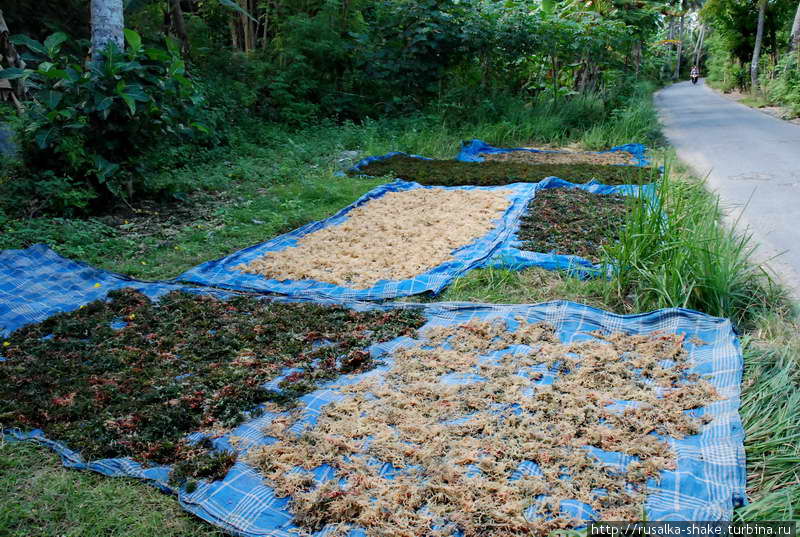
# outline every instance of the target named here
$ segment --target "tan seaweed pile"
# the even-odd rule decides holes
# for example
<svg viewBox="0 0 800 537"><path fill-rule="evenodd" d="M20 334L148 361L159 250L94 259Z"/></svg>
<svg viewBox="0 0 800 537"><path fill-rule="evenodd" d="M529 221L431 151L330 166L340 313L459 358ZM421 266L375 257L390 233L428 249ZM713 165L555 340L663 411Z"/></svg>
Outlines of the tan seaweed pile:
<svg viewBox="0 0 800 537"><path fill-rule="evenodd" d="M604 153L580 152L559 149L559 152L538 152L516 151L507 153L485 154L480 155L489 161L499 161L516 162L532 164L580 164L621 165L635 164L636 160L633 154L625 151L617 151Z"/></svg>
<svg viewBox="0 0 800 537"><path fill-rule="evenodd" d="M362 289L370 287L382 280L400 280L410 278L452 259L452 251L467 245L488 232L511 204L509 190L414 189L400 192L390 192L351 211L347 220L339 225L328 227L301 238L296 246L257 259L235 269L279 280L295 280L310 279Z"/></svg>
<svg viewBox="0 0 800 537"><path fill-rule="evenodd" d="M363 527L369 537L451 536L459 528L466 537L542 535L554 529L574 527L578 523L559 512L560 501L575 498L591 506L603 520L640 519L647 479L675 466L674 453L653 432L678 438L698 431L703 422L684 414L683 410L700 407L718 397L710 383L687 374L687 357L681 337L672 335L641 336L596 334L593 341L571 344L560 344L551 325L521 323L514 333L501 323L477 322L428 330L423 345L395 352L395 364L382 380L367 379L343 389L347 397L324 408L315 427L297 434L288 430L303 411L272 424L267 432L279 441L250 452L249 459L281 497L291 496L291 510L303 531L312 532L332 523L343 536L350 527ZM605 466L585 449L586 445L639 457L625 468ZM317 484L308 471L324 463L335 468L336 478ZM492 361L480 356L515 344L530 345L532 352L509 352ZM542 375L531 370L545 366L557 375L553 385L531 385ZM442 382L444 376L476 374L484 380L460 385ZM525 460L537 463L542 474L518 471ZM624 411L610 406L620 398L638 403ZM380 462L394 465L393 480L382 476ZM674 361L669 368L658 364L665 359ZM596 494L596 489L606 489L607 495ZM525 517L531 507L536 515Z"/></svg>

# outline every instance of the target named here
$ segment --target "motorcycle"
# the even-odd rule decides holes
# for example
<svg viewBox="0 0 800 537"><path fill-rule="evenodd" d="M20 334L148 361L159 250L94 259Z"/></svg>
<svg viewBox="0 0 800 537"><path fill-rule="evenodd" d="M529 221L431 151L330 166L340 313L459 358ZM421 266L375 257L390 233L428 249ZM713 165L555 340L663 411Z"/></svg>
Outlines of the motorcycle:
<svg viewBox="0 0 800 537"><path fill-rule="evenodd" d="M691 75L691 80L693 85L697 84L699 77L699 75Z"/></svg>

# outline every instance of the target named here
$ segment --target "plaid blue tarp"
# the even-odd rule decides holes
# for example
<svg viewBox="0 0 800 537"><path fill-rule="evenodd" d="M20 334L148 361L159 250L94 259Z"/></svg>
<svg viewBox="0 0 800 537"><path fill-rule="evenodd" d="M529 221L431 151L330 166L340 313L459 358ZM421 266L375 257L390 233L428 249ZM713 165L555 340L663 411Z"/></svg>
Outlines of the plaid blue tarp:
<svg viewBox="0 0 800 537"><path fill-rule="evenodd" d="M519 316L529 322L549 322L556 326L560 338L566 343L590 339L588 332L599 330L643 334L657 332L685 334L693 372L706 377L722 397L705 408L705 415L714 419L699 434L679 440L667 439L677 454L677 469L663 472L659 480L648 482L647 518L651 520L730 520L733 508L745 502L745 475L744 433L738 413L743 362L737 338L729 321L684 309L667 309L639 315L618 315L575 303L560 301L534 305L489 305L462 303L447 303L424 305L356 305L361 308L422 307L428 320L427 326L459 324L474 320L503 320L513 328ZM201 482L194 492L173 489L167 482L169 467L145 467L124 458L88 462L62 444L46 439L41 431L5 431L5 438L40 442L60 454L65 466L95 471L110 476L127 476L141 479L177 496L184 509L235 535L286 537L295 536L287 498L277 498L255 470L240 459L221 482ZM16 328L40 320L48 314L76 309L89 300L100 298L111 288L132 286L151 296L158 296L175 287L171 284L124 281L117 275L74 263L41 248L2 252L0 270L0 326ZM268 413L245 423L226 436L213 440L218 448L233 449L229 437L239 437L236 448L241 456L254 446L270 441L262 431L277 415ZM308 411L306 419L313 421L325 405L342 397L336 387L362 378L358 375L343 378L301 398ZM373 356L382 358L386 364L364 375L384 375L392 366L391 352L415 341L405 337L369 348ZM561 506L576 515L590 517L589 507L570 500ZM630 462L618 454L592 451L606 462L620 464ZM330 477L330 468L320 467L314 474L320 481ZM323 528L316 536L324 536L331 528Z"/></svg>
<svg viewBox="0 0 800 537"><path fill-rule="evenodd" d="M518 270L533 267L538 267L550 270L565 270L579 277L597 276L603 273L603 267L579 256L557 254L553 252L536 252L519 249L522 243L517 237L520 222L519 221L513 233L500 249L482 265L482 267ZM642 196L648 200L654 200L657 192L657 186L653 183L642 185L621 185L613 186L605 185L593 180L583 184L577 184L554 177L550 177L536 184L536 192L546 189L557 188L566 188L579 189L598 194L614 194L630 196ZM531 206L535 217L535 192L534 199Z"/></svg>
<svg viewBox="0 0 800 537"><path fill-rule="evenodd" d="M190 283L251 292L274 293L296 298L330 299L344 301L361 301L390 299L428 292L438 293L454 279L481 264L493 254L495 250L507 241L526 208L536 186L531 183L519 183L497 187L436 187L398 180L375 188L347 207L327 219L311 223L268 241L239 251L220 259L204 263L180 275L177 280ZM295 246L301 237L330 226L339 225L347 219L350 211L389 192L409 191L413 189L482 190L510 190L512 203L490 232L470 244L451 252L455 258L410 279L393 281L384 280L367 289L354 289L325 282L310 280L288 280L280 281L240 271L234 267L248 263L267 254Z"/></svg>
<svg viewBox="0 0 800 537"><path fill-rule="evenodd" d="M168 282L159 283L139 281L123 275L101 270L60 256L46 246L39 244L24 250L0 250L0 337L4 336L25 324L42 321L57 313L74 310L78 306L105 297L110 291L127 287L138 289L152 299L182 287Z"/></svg>
<svg viewBox="0 0 800 537"><path fill-rule="evenodd" d="M486 159L481 155L517 152L544 153L563 153L563 151L553 150L544 150L528 148L501 148L493 146L479 139L475 139L463 143L456 160L464 162L482 162ZM607 151L593 152L599 154L625 151L634 155L635 163L631 166L642 167L647 166L649 162L645 155L646 147L643 144L633 143L613 147ZM620 164L616 166L629 166L625 164Z"/></svg>

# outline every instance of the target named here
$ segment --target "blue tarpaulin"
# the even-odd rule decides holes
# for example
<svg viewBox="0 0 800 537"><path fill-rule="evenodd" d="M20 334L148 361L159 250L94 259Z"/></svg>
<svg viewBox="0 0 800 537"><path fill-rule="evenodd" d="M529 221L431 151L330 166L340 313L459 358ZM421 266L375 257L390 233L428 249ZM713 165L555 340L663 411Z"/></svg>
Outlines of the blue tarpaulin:
<svg viewBox="0 0 800 537"><path fill-rule="evenodd" d="M517 152L544 153L564 153L563 151L553 150L544 150L528 148L502 148L493 146L479 139L476 139L463 143L461 149L455 159L464 162L482 162L486 159L481 155ZM632 143L613 147L605 151L593 152L600 154L618 152L627 152L633 155L635 162L631 165L639 167L647 166L649 162L645 155L647 149L644 145L636 143ZM617 166L626 166L624 163Z"/></svg>
<svg viewBox="0 0 800 537"><path fill-rule="evenodd" d="M667 309L639 315L618 315L575 303L562 301L533 305L499 305L442 303L425 305L355 305L360 308L423 307L429 326L459 324L474 320L503 320L512 328L520 317L528 322L552 322L564 343L589 339L588 332L596 330L634 334L666 333L685 334L692 367L690 373L700 374L715 387L722 398L707 405L704 415L713 419L698 435L668 441L677 454L677 469L662 472L659 481L650 480L645 512L648 520L730 520L733 508L745 502L745 474L744 433L738 413L743 362L738 342L730 321L683 309ZM145 467L128 459L116 459L87 462L64 445L47 439L41 432L4 431L7 439L25 439L42 443L59 453L66 466L94 471L113 476L128 476L143 479L163 490L176 493L184 509L236 535L287 537L296 535L288 507L289 498L277 498L255 470L240 459L221 482L201 482L193 492L172 489L167 483L168 467ZM66 260L42 248L0 252L0 327L14 329L54 313L73 310L115 288L133 286L150 296L158 296L175 287L171 284L125 281L120 276ZM227 439L237 436L236 448L241 455L254 446L270 441L262 430L277 416L266 412L214 442L218 447L233 448ZM310 421L325 405L342 397L336 386L361 378L351 375L303 397L301 403L307 406ZM363 375L383 375L392 367L391 351L414 342L405 337L371 347L372 356L384 358L385 365ZM588 517L588 507L575 504L571 511ZM600 458L618 462L619 454L599 452ZM327 468L321 467L314 474L324 480ZM315 535L324 536L331 528L325 528Z"/></svg>
<svg viewBox="0 0 800 537"><path fill-rule="evenodd" d="M263 243L241 250L221 259L204 263L180 275L177 279L184 282L252 292L275 293L289 297L346 300L379 300L396 298L427 292L438 293L457 277L478 266L490 257L496 249L506 242L526 208L535 187L533 183L519 183L497 187L433 187L399 180L375 188L347 207L325 220L314 222ZM408 191L414 189L483 190L510 190L512 203L491 231L467 245L452 252L453 259L410 279L395 281L384 280L367 289L355 289L313 280L289 280L279 281L255 274L246 273L234 268L271 253L295 246L300 238L316 231L343 223L351 210L390 192Z"/></svg>
<svg viewBox="0 0 800 537"><path fill-rule="evenodd" d="M578 276L600 275L603 267L579 256L558 254L551 252L536 252L519 249L523 242L516 237L519 230L519 224L512 235L496 253L481 266L486 267L517 270L533 267L538 267L550 270L566 270ZM557 188L566 188L579 189L598 194L614 194L630 196L643 196L648 200L654 200L656 195L656 184L611 186L592 181L582 184L577 184L557 178L551 177L536 184L536 192L546 189ZM534 192L534 199L529 210L535 215L536 204Z"/></svg>

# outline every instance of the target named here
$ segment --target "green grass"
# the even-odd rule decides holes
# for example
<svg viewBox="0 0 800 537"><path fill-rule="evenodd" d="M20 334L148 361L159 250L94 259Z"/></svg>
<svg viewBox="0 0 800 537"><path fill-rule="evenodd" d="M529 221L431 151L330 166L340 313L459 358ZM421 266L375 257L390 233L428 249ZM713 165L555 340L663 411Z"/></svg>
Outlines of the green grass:
<svg viewBox="0 0 800 537"><path fill-rule="evenodd" d="M747 235L742 235L719 224L720 210L718 201L706 191L702 182L672 180L668 168L658 187L658 200L655 204L647 203L636 204L620 234L619 242L607 247L607 261L621 269L616 280L619 295L634 295L633 308L638 311L669 307L685 307L721 317L729 317L739 324L748 322L756 311L760 311L773 301L782 299L781 292L762 269L751 262L756 246Z"/></svg>
<svg viewBox="0 0 800 537"><path fill-rule="evenodd" d="M190 535L194 537L221 537L224 533L182 510L176 500L143 483L131 479L109 478L94 473L71 470L62 467L56 455L45 448L26 443L0 443L0 537L84 537L88 536L119 537L174 537Z"/></svg>
<svg viewBox="0 0 800 537"><path fill-rule="evenodd" d="M783 311L762 312L754 326L742 339L745 362L745 370L741 415L747 435L745 444L748 466L748 490L752 503L738 510L736 514L741 520L799 520L800 516L800 341L797 324Z"/></svg>

